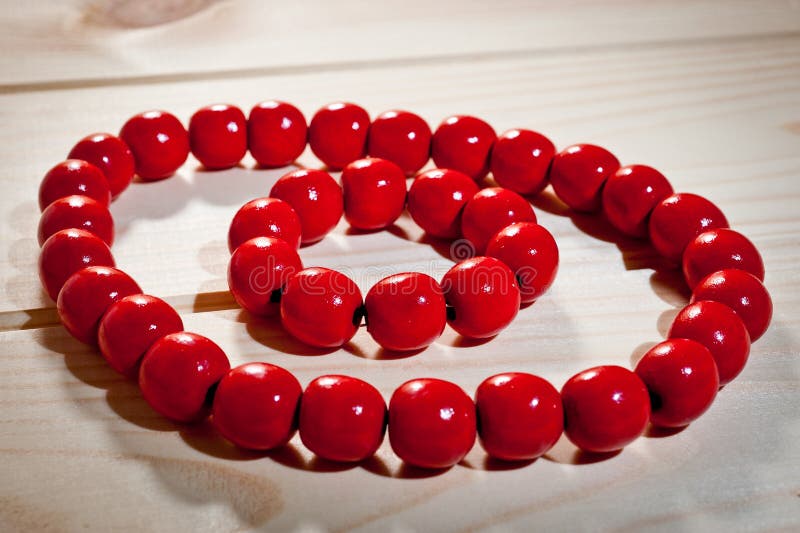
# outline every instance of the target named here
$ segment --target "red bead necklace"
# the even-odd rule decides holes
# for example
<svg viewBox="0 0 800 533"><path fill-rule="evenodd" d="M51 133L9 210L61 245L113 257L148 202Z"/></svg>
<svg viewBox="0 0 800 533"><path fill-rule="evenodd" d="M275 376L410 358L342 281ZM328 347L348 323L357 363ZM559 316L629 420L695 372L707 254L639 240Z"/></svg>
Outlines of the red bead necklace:
<svg viewBox="0 0 800 533"><path fill-rule="evenodd" d="M736 378L746 363L751 343L765 333L773 312L760 255L749 239L730 229L723 213L711 202L694 194L676 193L662 173L643 165L624 166L606 149L588 144L570 146L558 153L546 136L518 128L498 136L488 123L471 116L450 116L432 133L424 119L405 111L387 111L371 122L365 109L350 103L334 103L319 110L308 125L302 113L290 104L272 101L256 105L247 118L237 106L211 105L194 113L187 131L175 116L158 110L128 119L118 136L94 133L77 143L66 160L49 171L40 186L40 278L68 331L80 341L97 346L114 370L138 379L144 398L156 411L177 422L193 422L208 416L222 436L244 449L267 450L286 444L298 429L304 446L325 460L357 462L375 454L387 430L393 451L406 463L423 468L446 468L459 462L479 438L488 455L501 460L529 460L542 455L564 434L578 447L591 453L619 450L643 433L648 422L661 427L684 427L708 409L721 386ZM489 338L512 322L522 304L537 300L552 284L558 267L558 247L523 195L537 194L550 182L557 196L574 211L601 213L622 234L649 239L662 257L681 264L693 301L677 314L666 340L645 353L633 372L618 366L591 367L568 380L560 392L544 379L527 373L504 373L485 379L472 400L457 384L430 378L408 380L393 393L388 408L376 388L354 377L331 375L315 378L304 390L291 372L267 363L247 363L231 370L227 355L210 339L184 330L180 315L163 300L144 294L132 278L116 268L110 249L114 234L109 205L137 175L145 181L171 177L191 153L209 170L237 166L248 150L262 168L286 167L304 151L306 144L329 169L342 169L341 186L326 171L307 169L290 172L277 180L268 197L248 201L236 214L229 229L229 287L237 302L252 314L275 317L292 336L312 346L334 348L349 342L363 321L374 340L388 351L421 351L437 339L447 324L464 337ZM340 272L320 267L304 268L297 248L321 240L344 217L355 230L378 230L390 226L406 208L415 222L432 237L465 240L474 252L451 268L440 282L422 273L399 273L377 282L363 298L355 282ZM437 168L417 175L407 190L405 177L414 175L432 158ZM478 187L489 171L500 187Z"/></svg>

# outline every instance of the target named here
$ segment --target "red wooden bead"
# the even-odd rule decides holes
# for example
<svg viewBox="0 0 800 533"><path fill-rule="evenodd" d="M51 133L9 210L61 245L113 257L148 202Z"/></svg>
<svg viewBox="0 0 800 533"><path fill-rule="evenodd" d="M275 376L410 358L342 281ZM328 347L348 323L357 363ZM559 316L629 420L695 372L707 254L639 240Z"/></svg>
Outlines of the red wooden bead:
<svg viewBox="0 0 800 533"><path fill-rule="evenodd" d="M138 372L138 364L146 352L155 341L169 334L183 331L183 323L175 309L159 298L142 294L134 294L120 299L108 308L100 321L97 337L100 350L103 356L113 369L125 375L130 376Z"/></svg>
<svg viewBox="0 0 800 533"><path fill-rule="evenodd" d="M42 246L39 259L39 274L42 285L52 300L57 300L59 292L68 278L77 271L90 266L115 266L114 259L108 246L99 238L85 230L75 229L66 229L58 232L49 237Z"/></svg>
<svg viewBox="0 0 800 533"><path fill-rule="evenodd" d="M362 296L358 287L350 278L339 272L324 268L315 267L303 270L293 277L289 279L280 302L280 310L283 327L297 339L309 345L324 348L338 347L348 342L355 334L360 323L362 315Z"/></svg>
<svg viewBox="0 0 800 533"><path fill-rule="evenodd" d="M369 290L365 300L367 320L367 329L375 341L387 350L400 351L408 351L422 349L434 342L443 332L446 322L446 306L442 288L437 281L425 274L413 272L393 275L382 279Z"/></svg>
<svg viewBox="0 0 800 533"><path fill-rule="evenodd" d="M400 386L393 394L389 406L389 437L392 449L405 462L416 467L438 469L451 467L462 460L473 446L476 436L476 418L475 405L463 390L455 384L438 379L424 378L409 381Z"/></svg>
<svg viewBox="0 0 800 533"><path fill-rule="evenodd" d="M88 197L107 207L111 201L111 195L108 182L100 169L94 165L85 161L76 159L69 159L56 165L47 172L40 185L39 192L39 202L40 210L44 211L52 202L61 198L73 195L80 195Z"/></svg>
<svg viewBox="0 0 800 533"><path fill-rule="evenodd" d="M521 302L526 303L533 302L548 290L555 279L558 270L559 258L559 251L555 240L548 230L535 223L521 222L507 226L494 235L487 245L486 255L498 259L507 265L515 274L520 290Z"/></svg>
<svg viewBox="0 0 800 533"><path fill-rule="evenodd" d="M549 450L558 440L562 433L564 416L560 394L550 383L540 377L525 373L506 373L489 377L481 383L476 392L476 401L480 439L482 446L490 456L498 459L514 461L535 459Z"/></svg>
<svg viewBox="0 0 800 533"><path fill-rule="evenodd" d="M299 217L302 230L302 244L308 244L319 241L336 226L343 213L343 196L342 189L330 175L324 171L311 169L302 169L285 174L275 183L270 192L270 197L281 199L288 203L295 211Z"/></svg>
<svg viewBox="0 0 800 533"><path fill-rule="evenodd" d="M260 450L269 450L285 445L296 432L296 415L302 392L300 384L291 373L280 367L265 363L254 362L242 365L230 370L220 381L215 393L212 410L212 420L215 427L225 438L242 448Z"/></svg>
<svg viewBox="0 0 800 533"><path fill-rule="evenodd" d="M496 141L492 150L490 167L493 176L498 185L524 195L535 195L545 188L548 182L548 171L552 160L556 152L553 143L546 137L534 131L523 129L512 129L502 134Z"/></svg>
<svg viewBox="0 0 800 533"><path fill-rule="evenodd" d="M144 398L154 410L173 421L182 422L194 422L208 415L210 405L209 396L215 386L230 369L229 360L221 348L211 340L198 334L183 331L167 335L156 341L145 354L140 367L139 384Z"/></svg>
<svg viewBox="0 0 800 533"><path fill-rule="evenodd" d="M520 294L514 274L504 263L492 257L476 257L459 262L445 274L442 283L447 304L452 307L452 314L448 321L452 328L465 338L488 338L496 335L513 321L518 312L520 303Z"/></svg>
<svg viewBox="0 0 800 533"><path fill-rule="evenodd" d="M70 334L81 342L93 345L97 343L97 332L101 317L112 304L125 296L141 293L141 289L131 277L116 268L103 266L93 266L79 270L67 279L58 295L57 310L61 321Z"/></svg>
<svg viewBox="0 0 800 533"><path fill-rule="evenodd" d="M346 166L341 174L344 204L344 216L352 227L364 230L382 229L393 224L401 214L405 206L406 194L406 178L400 167L388 160L373 158L367 158L354 161Z"/></svg>
<svg viewBox="0 0 800 533"><path fill-rule="evenodd" d="M273 100L262 102L253 107L248 118L248 142L250 153L260 166L267 168L275 168L289 165L299 157L305 149L307 138L307 124L304 116L296 107L288 103Z"/></svg>
<svg viewBox="0 0 800 533"><path fill-rule="evenodd" d="M695 341L687 339L672 339L660 343L649 350L637 364L635 371L647 387L651 401L651 409L650 420L653 425L661 427L684 427L702 415L711 406L719 387L717 368L712 355L706 347Z"/></svg>
<svg viewBox="0 0 800 533"><path fill-rule="evenodd" d="M107 133L97 133L88 136L77 143L69 153L68 158L83 160L95 166L102 171L107 181L112 198L116 197L129 186L135 173L135 163L133 155L129 147L122 139Z"/></svg>
<svg viewBox="0 0 800 533"><path fill-rule="evenodd" d="M189 153L189 139L187 131L179 120L173 115L167 112L155 110L146 112L133 116L123 126L120 132L120 136L127 144L133 154L136 165L136 173L141 179L149 181L162 179L172 176L185 162Z"/></svg>
<svg viewBox="0 0 800 533"><path fill-rule="evenodd" d="M685 338L699 342L709 349L717 365L720 385L725 385L734 379L743 369L747 361L750 350L750 339L747 329L739 316L729 306L713 301L698 301L683 308L675 318L667 336L669 338Z"/></svg>
<svg viewBox="0 0 800 533"><path fill-rule="evenodd" d="M436 167L456 170L468 175L474 180L478 181L485 177L488 171L490 154L497 137L496 133L490 125L481 119L472 116L456 115L445 119L437 128L432 138L432 157Z"/></svg>
<svg viewBox="0 0 800 533"><path fill-rule="evenodd" d="M602 191L602 206L604 214L612 226L623 233L635 237L646 237L648 233L648 224L650 213L657 204L674 193L671 184L660 172L653 168L645 165L628 165L620 168L607 179Z"/></svg>
<svg viewBox="0 0 800 533"><path fill-rule="evenodd" d="M228 246L231 253L243 243L253 238L260 237L271 237L283 240L293 248L299 248L301 240L302 229L298 215L288 203L276 198L257 198L246 203L238 210L231 223L228 235Z"/></svg>
<svg viewBox="0 0 800 533"><path fill-rule="evenodd" d="M381 444L385 434L387 409L381 394L371 385L359 379L338 375L320 376L312 381L304 391L299 414L299 434L304 445L318 456L331 461L352 462L360 461L372 456Z"/></svg>
<svg viewBox="0 0 800 533"><path fill-rule="evenodd" d="M518 222L531 222L535 223L537 219L531 204L520 195L510 190L497 187L490 187L477 192L467 203L462 214L461 228L463 237L472 243L477 254L483 254L489 241L498 231L511 224Z"/></svg>
<svg viewBox="0 0 800 533"><path fill-rule="evenodd" d="M428 234L440 238L458 238L461 234L461 219L464 206L479 190L474 181L466 175L458 171L446 169L433 169L418 175L413 181L408 192L408 211L414 221Z"/></svg>
<svg viewBox="0 0 800 533"><path fill-rule="evenodd" d="M765 273L763 260L753 243L740 233L725 227L704 232L691 241L684 250L682 264L685 278L690 288L694 287L706 276L714 272L729 268L735 268L749 272L763 282Z"/></svg>
<svg viewBox="0 0 800 533"><path fill-rule="evenodd" d="M577 144L569 147L554 156L549 176L555 193L565 204L575 211L588 212L594 212L600 209L601 203L601 190L606 180L617 171L620 165L618 159L607 150L601 147L589 144Z"/></svg>
<svg viewBox="0 0 800 533"><path fill-rule="evenodd" d="M231 257L228 270L228 279L229 289L239 305L256 316L274 316L279 312L279 293L291 277L302 270L302 263L296 249L282 240L269 237L258 237L247 241L235 249Z"/></svg>
<svg viewBox="0 0 800 533"><path fill-rule="evenodd" d="M420 117L412 112L394 110L382 113L372 123L369 130L367 151L370 156L385 159L391 161L399 166L405 174L412 175L424 166L429 159L432 133L427 123Z"/></svg>
<svg viewBox="0 0 800 533"><path fill-rule="evenodd" d="M341 169L351 162L364 157L366 153L366 144L370 122L368 113L361 107L352 103L336 102L321 108L313 117L309 126L309 146L318 159L333 170Z"/></svg>
<svg viewBox="0 0 800 533"><path fill-rule="evenodd" d="M615 451L625 447L643 433L650 416L650 400L646 386L636 374L620 366L599 366L582 371L569 379L563 387L561 392L565 413L565 435L578 447L585 451L600 453Z"/></svg>
<svg viewBox="0 0 800 533"><path fill-rule="evenodd" d="M241 109L235 106L224 104L217 104L201 108L195 112L190 121L188 131L191 152L205 168L213 170L230 168L236 166L246 154L248 145L247 138L247 121Z"/></svg>
<svg viewBox="0 0 800 533"><path fill-rule="evenodd" d="M40 219L38 230L38 239L40 246L52 235L61 230L73 228L85 230L102 239L107 245L111 246L114 238L114 225L112 217L106 206L89 197L78 195L74 195L61 198L52 202L44 211Z"/></svg>
<svg viewBox="0 0 800 533"><path fill-rule="evenodd" d="M695 287L692 297L692 302L707 300L716 301L726 305L733 309L745 324L752 342L758 340L768 329L772 315L773 307L770 295L761 281L750 273L737 269L726 269L708 275Z"/></svg>
<svg viewBox="0 0 800 533"><path fill-rule="evenodd" d="M712 229L728 227L728 223L724 215L717 206L701 196L689 193L678 193L670 196L660 202L652 211L649 222L649 233L652 244L658 253L672 261L679 262L687 245L701 233Z"/></svg>

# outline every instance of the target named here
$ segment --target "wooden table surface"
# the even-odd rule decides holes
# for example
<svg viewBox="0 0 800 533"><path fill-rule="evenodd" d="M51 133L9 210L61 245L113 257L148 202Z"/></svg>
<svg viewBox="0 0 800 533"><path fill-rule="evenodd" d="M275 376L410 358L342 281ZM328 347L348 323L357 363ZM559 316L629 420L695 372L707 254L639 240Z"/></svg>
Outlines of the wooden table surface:
<svg viewBox="0 0 800 533"><path fill-rule="evenodd" d="M186 0L6 1L0 13L0 273L0 531L149 530L387 531L542 530L800 530L800 332L800 2L793 0L614 0L522 1L286 2ZM661 169L678 189L711 197L763 253L775 311L771 329L753 348L749 364L739 378L723 390L708 413L685 430L669 436L649 434L610 459L588 462L563 438L544 458L523 466L491 463L477 444L461 465L427 477L402 467L385 442L374 460L347 468L315 460L295 438L286 449L263 456L235 450L205 427L180 427L163 420L144 403L135 384L118 377L95 352L67 336L36 275L37 186L42 176L83 134L117 130L129 115L151 108L169 109L186 121L196 108L219 100L248 107L270 97L293 101L308 115L330 100L345 99L361 103L372 115L396 107L412 109L434 124L451 113L476 114L497 128L528 127L547 133L560 148L577 141L610 147L624 163L646 163ZM598 363L629 365L663 335L687 296L678 272L661 267L646 244L616 238L600 220L570 214L548 191L532 200L539 218L557 237L563 259L553 289L490 343L463 343L449 329L438 343L413 357L385 359L363 328L346 348L321 355L291 340L274 324L249 320L226 293L226 229L235 210L248 199L264 195L285 170L255 171L249 158L242 169L204 174L192 158L173 179L151 184L136 183L111 207L117 224L116 263L135 277L146 292L162 296L179 309L188 329L210 336L227 351L233 364L260 359L287 367L305 384L321 373L344 373L370 380L387 398L398 384L417 376L452 379L471 394L483 378L500 371L534 371L560 387L571 374ZM404 215L396 232L349 236L344 222L321 243L301 251L306 264L348 269L363 290L388 273L411 270L440 274L452 264L446 251L418 243L422 233ZM308 151L299 164L319 165Z"/></svg>

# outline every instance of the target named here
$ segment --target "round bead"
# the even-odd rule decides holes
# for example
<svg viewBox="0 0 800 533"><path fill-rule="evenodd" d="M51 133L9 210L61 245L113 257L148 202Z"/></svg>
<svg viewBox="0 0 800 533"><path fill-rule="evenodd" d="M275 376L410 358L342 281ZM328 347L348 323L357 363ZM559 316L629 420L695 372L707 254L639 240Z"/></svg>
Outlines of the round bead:
<svg viewBox="0 0 800 533"><path fill-rule="evenodd" d="M675 318L667 336L669 339L682 338L694 340L705 346L711 353L715 360L718 371L720 385L725 385L734 379L743 369L747 361L750 350L750 338L746 328L740 317L729 306L713 301L698 301L683 308Z"/></svg>
<svg viewBox="0 0 800 533"><path fill-rule="evenodd" d="M601 147L589 144L577 144L569 147L554 156L550 170L550 180L555 193L567 206L576 211L587 212L594 212L600 209L601 203L601 190L606 180L618 170L620 164L616 157L607 150Z"/></svg>
<svg viewBox="0 0 800 533"><path fill-rule="evenodd" d="M448 320L451 327L464 337L473 338L488 338L496 335L513 321L518 312L520 303L520 294L514 274L504 263L492 257L476 257L459 262L445 274L442 283L447 304L452 307Z"/></svg>
<svg viewBox="0 0 800 533"><path fill-rule="evenodd" d="M305 149L307 137L307 124L304 116L296 107L288 103L273 100L262 102L253 107L248 118L248 141L250 153L260 166L267 168L275 168L289 165L299 157Z"/></svg>
<svg viewBox="0 0 800 533"><path fill-rule="evenodd" d="M678 193L670 196L660 202L652 211L649 222L649 233L651 241L656 251L664 257L675 262L679 262L687 245L701 233L712 229L728 227L728 223L724 215L717 206L701 196L689 193Z"/></svg>
<svg viewBox="0 0 800 533"><path fill-rule="evenodd" d="M461 222L463 209L466 204L479 190L474 181L466 175L458 171L446 169L433 169L418 175L413 181L408 192L408 211L414 221L427 233L432 236L445 239L456 238L461 235Z"/></svg>
<svg viewBox="0 0 800 533"><path fill-rule="evenodd" d="M496 132L488 123L476 117L461 115L456 115L445 119L436 130L432 138L432 158L437 167L456 170L468 175L474 180L478 181L485 177L489 168L489 159L492 148L497 138Z"/></svg>
<svg viewBox="0 0 800 533"><path fill-rule="evenodd" d="M341 169L351 162L364 157L366 150L366 144L370 122L368 113L361 107L352 103L338 102L327 105L315 113L309 127L309 146L318 159L333 170Z"/></svg>
<svg viewBox="0 0 800 533"><path fill-rule="evenodd" d="M773 307L770 295L761 281L750 273L737 269L726 269L711 274L701 280L695 288L692 297L692 302L707 300L719 302L726 305L735 311L745 324L752 342L758 340L768 329L772 315Z"/></svg>
<svg viewBox="0 0 800 533"><path fill-rule="evenodd" d="M228 270L228 282L230 291L239 305L256 316L273 316L278 314L280 292L291 277L302 270L302 263L296 249L282 240L269 237L258 237L247 241L235 249L231 257Z"/></svg>
<svg viewBox="0 0 800 533"><path fill-rule="evenodd" d="M507 265L515 274L520 290L521 302L529 303L534 301L547 291L555 279L558 270L559 258L559 251L555 240L548 230L535 223L521 222L507 226L494 235L487 245L486 255L498 259Z"/></svg>
<svg viewBox="0 0 800 533"><path fill-rule="evenodd" d="M569 379L563 387L561 392L565 415L565 433L571 442L584 451L599 453L616 451L626 446L643 433L650 417L650 401L647 389L641 379L631 371L618 366L599 366L581 372Z"/></svg>
<svg viewBox="0 0 800 533"><path fill-rule="evenodd" d="M209 339L200 335L184 331L167 335L156 341L145 354L140 367L139 382L143 397L155 411L176 422L191 422L199 420L208 414L210 406L210 394L215 386L230 369L230 363L226 355L219 346Z"/></svg>
<svg viewBox="0 0 800 533"><path fill-rule="evenodd" d="M283 368L265 363L254 362L242 365L231 370L220 380L215 393L212 410L212 419L214 427L227 439L242 449L269 450L285 445L296 432L296 415L302 392L301 386L295 377Z"/></svg>
<svg viewBox="0 0 800 533"><path fill-rule="evenodd" d="M476 401L480 442L488 454L497 459L514 461L534 459L544 454L557 442L563 431L563 408L559 392L548 382L540 377L525 373L506 373L489 377L481 383L476 392Z"/></svg>
<svg viewBox="0 0 800 533"><path fill-rule="evenodd" d="M141 289L132 278L125 273L115 268L103 266L93 266L79 270L67 279L58 295L57 310L61 321L69 333L81 342L93 345L97 343L97 332L101 317L112 304L125 296L141 293Z"/></svg>
<svg viewBox="0 0 800 533"><path fill-rule="evenodd" d="M412 175L426 164L430 156L430 149L432 134L429 126L422 118L415 114L405 111L388 111L378 116L371 124L368 137L368 154L373 157L381 158L391 161L400 167L405 174Z"/></svg>
<svg viewBox="0 0 800 533"><path fill-rule="evenodd" d="M102 239L107 245L111 246L114 238L114 225L112 217L106 206L89 197L78 195L74 195L61 198L52 202L44 211L40 219L38 230L38 239L40 246L52 235L61 230L73 228L84 230Z"/></svg>
<svg viewBox="0 0 800 533"><path fill-rule="evenodd" d="M82 160L74 159L69 159L56 165L47 172L40 185L39 192L39 202L40 210L44 211L51 203L61 198L74 195L81 195L91 198L104 206L109 206L111 199L111 195L108 182L101 170L92 164Z"/></svg>
<svg viewBox="0 0 800 533"><path fill-rule="evenodd" d="M300 246L302 230L299 217L292 207L288 203L276 198L257 198L246 203L238 210L231 223L228 235L228 246L231 253L243 243L257 237L270 237L283 240L292 247L296 249Z"/></svg>
<svg viewBox="0 0 800 533"><path fill-rule="evenodd" d="M650 394L651 404L650 420L653 425L661 427L684 427L699 417L711 406L719 387L717 368L712 355L706 347L695 341L687 339L671 339L660 343L649 350L637 364L635 372L645 384Z"/></svg>
<svg viewBox="0 0 800 533"><path fill-rule="evenodd" d="M107 133L97 133L88 136L77 143L69 153L68 158L83 160L95 166L103 172L108 185L112 198L116 197L130 185L135 172L135 163L133 155L129 147L122 139Z"/></svg>
<svg viewBox="0 0 800 533"><path fill-rule="evenodd" d="M302 270L288 281L280 302L280 310L283 327L298 340L315 347L328 348L339 347L346 343L354 336L361 321L363 300L359 288L350 278L339 272L324 268L315 267Z"/></svg>
<svg viewBox="0 0 800 533"><path fill-rule="evenodd" d="M418 350L426 347L435 341L443 332L446 322L446 306L442 288L437 281L427 275L415 272L392 275L381 280L370 289L365 299L367 322L367 329L375 341L387 350L400 351Z"/></svg>
<svg viewBox="0 0 800 533"><path fill-rule="evenodd" d="M510 190L497 187L490 187L480 191L467 202L462 215L461 228L463 237L471 242L477 254L483 254L490 239L499 231L509 225L518 222L531 222L535 223L537 219L531 204L520 195Z"/></svg>
<svg viewBox="0 0 800 533"><path fill-rule="evenodd" d="M685 278L690 288L694 288L704 277L714 272L729 268L735 268L749 272L763 282L765 273L763 260L753 243L740 233L730 229L722 228L703 232L689 243L684 251L682 263Z"/></svg>
<svg viewBox="0 0 800 533"><path fill-rule="evenodd" d="M346 166L341 174L344 204L344 216L353 228L365 230L383 229L393 224L401 214L405 206L406 192L406 178L400 167L388 160L373 158L367 158L354 161Z"/></svg>
<svg viewBox="0 0 800 533"><path fill-rule="evenodd" d="M602 208L607 219L616 229L627 235L635 237L647 237L649 216L655 205L674 193L671 184L660 172L653 168L645 165L630 165L619 168L614 174L609 176L602 190Z"/></svg>
<svg viewBox="0 0 800 533"><path fill-rule="evenodd" d="M295 211L299 217L302 230L302 244L309 244L319 241L336 226L343 213L343 196L342 189L330 175L324 171L311 169L304 169L291 172L283 176L275 183L270 192L270 197L281 199L288 203Z"/></svg>
<svg viewBox="0 0 800 533"><path fill-rule="evenodd" d="M408 381L401 386L393 393L389 406L389 437L392 449L406 463L416 467L438 469L451 467L462 460L473 446L476 436L476 418L475 405L463 390L453 383L437 379L425 378Z"/></svg>
<svg viewBox="0 0 800 533"><path fill-rule="evenodd" d="M101 239L84 230L76 229L66 229L58 232L49 237L42 246L39 259L39 274L42 285L52 300L57 300L59 292L68 278L77 271L90 266L111 266L115 265L110 249Z"/></svg>
<svg viewBox="0 0 800 533"><path fill-rule="evenodd" d="M185 162L189 153L189 137L185 128L175 116L167 112L155 110L146 112L133 116L123 126L120 132L120 136L130 148L136 163L136 173L141 179L149 181L162 179L172 176Z"/></svg>
<svg viewBox="0 0 800 533"><path fill-rule="evenodd" d="M169 334L183 331L183 323L175 309L159 298L142 294L134 294L120 299L108 308L100 321L97 337L100 350L103 356L113 369L127 376L135 375L138 370L138 364L146 352L155 341Z"/></svg>
<svg viewBox="0 0 800 533"><path fill-rule="evenodd" d="M319 457L332 461L349 462L357 462L372 456L381 444L385 433L387 408L381 394L371 385L361 380L347 376L330 375L319 377L312 381L304 391L299 414L299 434L304 445Z"/></svg>
<svg viewBox="0 0 800 533"><path fill-rule="evenodd" d="M188 131L191 152L205 168L212 170L232 168L237 165L246 154L248 145L247 138L247 122L242 110L235 106L224 104L217 104L201 108L195 112L190 121Z"/></svg>
<svg viewBox="0 0 800 533"><path fill-rule="evenodd" d="M534 131L523 129L512 129L502 134L495 143L491 153L491 172L498 185L524 195L535 195L544 189L548 182L548 171L552 160L555 154L555 148L552 142L546 137Z"/></svg>

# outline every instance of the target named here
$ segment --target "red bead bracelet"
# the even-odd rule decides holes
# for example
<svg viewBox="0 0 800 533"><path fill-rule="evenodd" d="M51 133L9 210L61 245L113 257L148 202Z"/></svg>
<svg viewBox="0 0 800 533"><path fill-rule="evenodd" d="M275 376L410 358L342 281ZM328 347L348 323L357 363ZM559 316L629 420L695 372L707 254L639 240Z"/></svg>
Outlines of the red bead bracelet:
<svg viewBox="0 0 800 533"><path fill-rule="evenodd" d="M367 111L352 103L334 103L319 110L308 124L299 109L287 103L272 101L257 104L248 116L232 105L211 105L193 114L187 131L176 117L160 110L143 113L126 122L118 137L103 132L83 138L45 177L40 188L40 278L68 331L80 341L97 346L112 368L139 381L144 398L158 412L176 422L193 422L208 416L221 435L242 449L267 450L282 446L298 431L304 446L325 460L357 462L374 455L387 431L393 451L408 465L443 469L461 461L478 438L489 456L502 460L530 460L545 454L563 433L584 452L608 452L621 449L643 433L648 423L667 428L687 425L709 409L720 387L741 373L753 342L766 332L773 311L760 255L749 239L730 229L723 213L707 199L689 193L676 193L661 172L643 165L622 166L605 148L584 144L557 151L551 141L537 132L517 128L498 136L489 124L472 116L452 116L433 131L419 115L397 110L384 113L371 122ZM110 250L114 234L109 203L127 188L135 174L145 181L168 178L193 154L208 170L232 168L249 152L262 168L290 165L307 146L329 169L342 169L341 186L326 170L292 170L277 181L267 197L250 200L235 214L229 230L229 287L236 301L250 313L279 321L288 333L311 346L334 348L349 342L361 324L385 351L418 351L435 342L448 324L465 338L491 338L511 323L522 305L540 298L555 280L559 250L551 234L539 224L527 196L539 193L550 182L557 196L572 210L602 214L620 233L649 240L660 255L682 267L693 298L676 316L666 340L646 352L633 371L617 366L592 367L570 378L560 392L539 376L515 372L491 376L478 386L474 400L455 384L432 378L413 379L395 389L388 406L374 386L353 377L332 375L318 377L303 390L294 375L276 365L254 362L231 369L226 354L210 339L184 330L179 314L163 300L145 294L130 276L116 268ZM304 268L298 248L323 239L343 217L355 230L372 231L390 227L405 209L424 231L435 238L462 239L469 252L438 281L422 273L398 273L376 283L363 298L357 284L343 273L322 267ZM438 168L419 173L407 189L405 177L416 174L432 158ZM490 171L498 186L480 187Z"/></svg>

